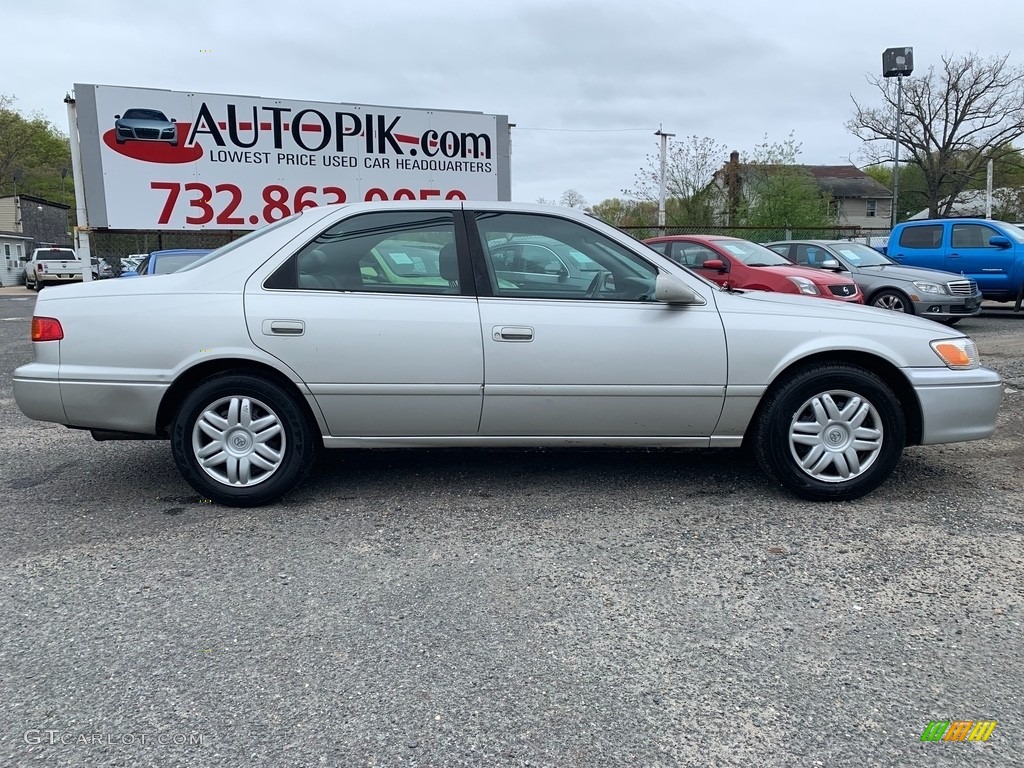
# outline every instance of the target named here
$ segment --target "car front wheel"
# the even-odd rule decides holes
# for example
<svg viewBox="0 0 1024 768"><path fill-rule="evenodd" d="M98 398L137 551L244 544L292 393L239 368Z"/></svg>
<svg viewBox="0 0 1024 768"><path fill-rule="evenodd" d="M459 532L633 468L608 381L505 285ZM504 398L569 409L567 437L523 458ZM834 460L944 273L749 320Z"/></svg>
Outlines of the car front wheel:
<svg viewBox="0 0 1024 768"><path fill-rule="evenodd" d="M906 296L900 292L887 290L877 294L872 298L871 305L877 307L892 311L913 314L914 310L912 304Z"/></svg>
<svg viewBox="0 0 1024 768"><path fill-rule="evenodd" d="M298 485L310 468L315 451L315 435L309 421L293 396L276 383L262 378L240 374L226 374L209 380L198 386L182 403L172 423L171 434L172 451L179 470L191 486L204 497L226 505L247 507L264 505L278 499Z"/></svg>
<svg viewBox="0 0 1024 768"><path fill-rule="evenodd" d="M755 454L762 468L795 494L805 499L842 501L861 497L878 487L892 472L901 456L906 434L905 418L898 399L889 387L873 373L860 367L843 364L819 364L802 370L768 394L752 435Z"/></svg>

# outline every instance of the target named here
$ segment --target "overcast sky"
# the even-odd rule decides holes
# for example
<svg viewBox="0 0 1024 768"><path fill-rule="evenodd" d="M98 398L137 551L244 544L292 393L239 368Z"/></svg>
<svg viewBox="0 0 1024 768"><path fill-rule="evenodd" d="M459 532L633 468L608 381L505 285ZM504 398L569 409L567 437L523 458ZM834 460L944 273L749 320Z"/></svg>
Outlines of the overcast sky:
<svg viewBox="0 0 1024 768"><path fill-rule="evenodd" d="M554 199L573 187L591 204L622 194L657 147L656 130L708 137L746 154L765 137L780 142L792 131L803 146L802 162L811 164L863 163L860 143L843 128L852 113L851 95L867 103L878 102L865 76L879 73L884 48L912 45L918 74L950 53L1012 54L1024 34L1023 0L926 0L831 2L816 0L649 0L642 2L547 0L176 0L172 3L113 0L51 0L23 3L0 0L5 45L0 52L0 93L16 96L19 111L41 112L66 133L65 93L77 82L270 97L287 99L506 113L513 124L512 177L514 200Z"/></svg>

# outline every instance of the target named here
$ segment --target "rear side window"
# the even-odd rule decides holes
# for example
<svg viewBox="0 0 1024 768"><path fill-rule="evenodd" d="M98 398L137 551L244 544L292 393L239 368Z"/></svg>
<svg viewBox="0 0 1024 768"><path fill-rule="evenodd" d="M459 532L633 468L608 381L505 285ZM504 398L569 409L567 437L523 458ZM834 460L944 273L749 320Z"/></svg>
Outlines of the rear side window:
<svg viewBox="0 0 1024 768"><path fill-rule="evenodd" d="M267 289L339 291L455 295L462 293L455 237L454 216L449 212L423 212L391 211L361 214L345 219L319 235L284 263L263 285Z"/></svg>
<svg viewBox="0 0 1024 768"><path fill-rule="evenodd" d="M943 225L939 224L906 227L900 235L899 246L906 248L933 249L941 245Z"/></svg>

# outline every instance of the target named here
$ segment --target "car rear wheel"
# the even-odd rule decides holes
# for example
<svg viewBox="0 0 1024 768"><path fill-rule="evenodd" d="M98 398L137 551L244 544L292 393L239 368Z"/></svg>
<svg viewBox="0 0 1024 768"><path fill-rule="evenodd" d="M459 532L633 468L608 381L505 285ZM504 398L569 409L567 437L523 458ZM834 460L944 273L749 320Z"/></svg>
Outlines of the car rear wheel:
<svg viewBox="0 0 1024 768"><path fill-rule="evenodd" d="M886 290L880 292L873 297L870 305L892 311L910 314L914 313L913 306L908 297L898 291L890 290Z"/></svg>
<svg viewBox="0 0 1024 768"><path fill-rule="evenodd" d="M172 450L178 469L191 486L204 497L231 506L259 506L274 501L294 488L310 469L315 451L315 436L309 421L294 397L277 384L266 379L240 374L226 374L209 380L198 386L180 406L171 427Z"/></svg>
<svg viewBox="0 0 1024 768"><path fill-rule="evenodd" d="M897 397L881 379L867 369L845 364L819 364L798 372L767 395L752 435L755 455L762 468L799 497L814 500L846 500L861 497L878 487L892 472L901 456L906 434L905 418Z"/></svg>

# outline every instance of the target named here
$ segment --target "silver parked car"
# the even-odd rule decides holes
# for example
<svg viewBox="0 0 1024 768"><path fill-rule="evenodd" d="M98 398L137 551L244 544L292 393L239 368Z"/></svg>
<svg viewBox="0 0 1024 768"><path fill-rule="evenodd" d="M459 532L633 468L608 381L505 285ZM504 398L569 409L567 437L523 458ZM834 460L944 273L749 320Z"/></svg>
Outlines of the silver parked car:
<svg viewBox="0 0 1024 768"><path fill-rule="evenodd" d="M898 312L917 315L952 325L964 317L978 315L981 311L982 294L976 282L961 275L943 271L902 265L864 244L838 240L807 240L803 241L783 241L766 244L769 248L799 265L829 270L851 277L861 288L866 304Z"/></svg>
<svg viewBox="0 0 1024 768"><path fill-rule="evenodd" d="M14 371L15 400L28 417L92 431L96 439L161 437L169 440L177 466L196 491L221 503L240 506L266 504L292 489L305 474L318 447L553 446L751 447L762 467L798 496L821 500L854 499L876 488L892 471L906 445L976 440L992 435L1001 396L1001 377L979 365L975 344L964 335L918 318L804 296L722 290L612 227L576 210L498 202L425 202L354 203L309 209L236 240L173 274L58 288L39 296L32 325L35 361ZM540 239L580 254L600 267L591 280L522 284L498 278L493 248ZM400 281L379 268L381 251L401 262L416 242L437 245L440 280Z"/></svg>

